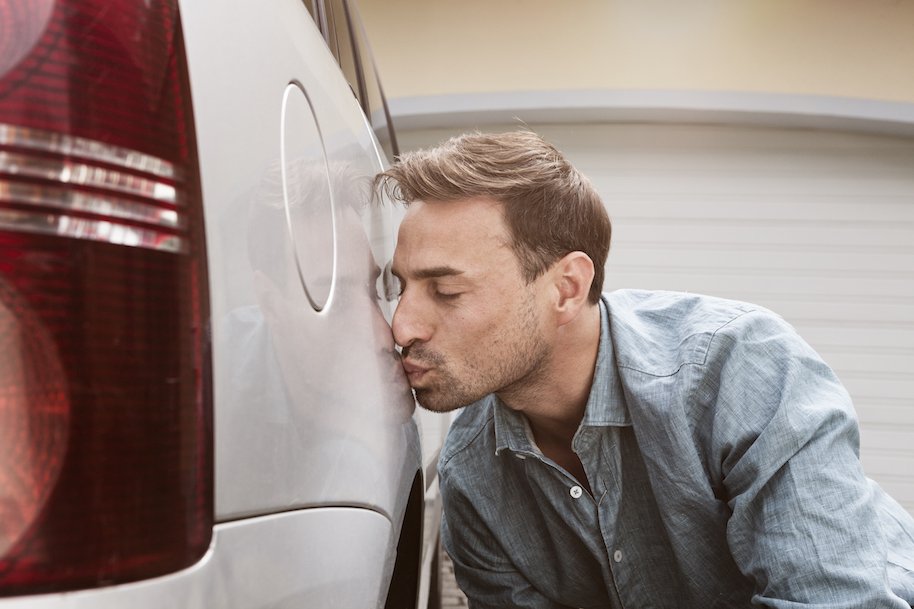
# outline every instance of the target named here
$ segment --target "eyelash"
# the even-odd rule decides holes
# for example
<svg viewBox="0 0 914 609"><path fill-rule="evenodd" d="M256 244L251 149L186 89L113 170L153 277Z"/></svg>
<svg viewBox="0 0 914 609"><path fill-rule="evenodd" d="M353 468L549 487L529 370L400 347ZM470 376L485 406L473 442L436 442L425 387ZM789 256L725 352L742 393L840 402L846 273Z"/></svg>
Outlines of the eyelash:
<svg viewBox="0 0 914 609"><path fill-rule="evenodd" d="M447 293L441 292L436 289L433 289L433 296L437 299L444 301L451 301L455 300L463 294L461 292L455 293ZM394 277L395 284L396 292L396 298L401 298L405 290L404 282Z"/></svg>

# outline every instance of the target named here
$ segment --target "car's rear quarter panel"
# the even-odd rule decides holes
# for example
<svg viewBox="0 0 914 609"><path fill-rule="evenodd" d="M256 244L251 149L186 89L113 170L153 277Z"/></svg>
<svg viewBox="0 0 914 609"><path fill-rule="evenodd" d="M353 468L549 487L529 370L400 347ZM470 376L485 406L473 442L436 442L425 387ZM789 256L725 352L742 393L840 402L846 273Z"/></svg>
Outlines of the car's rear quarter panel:
<svg viewBox="0 0 914 609"><path fill-rule="evenodd" d="M370 204L370 179L382 166L371 131L304 4L295 0L268 3L229 2L217 14L208 3L181 3L195 112L206 219L212 306L216 457L216 520L221 521L320 506L345 506L373 510L389 519L396 534L421 456L412 398L399 367L389 329L390 304L377 296L377 272L391 256L394 228L392 210ZM336 259L330 301L320 313L311 306L302 284L302 276L316 289L331 278L322 273L335 248ZM313 112L322 142L298 129L293 114ZM331 213L336 237L311 233L296 223L327 219ZM293 95L283 123L283 101L290 84L301 87L311 107Z"/></svg>

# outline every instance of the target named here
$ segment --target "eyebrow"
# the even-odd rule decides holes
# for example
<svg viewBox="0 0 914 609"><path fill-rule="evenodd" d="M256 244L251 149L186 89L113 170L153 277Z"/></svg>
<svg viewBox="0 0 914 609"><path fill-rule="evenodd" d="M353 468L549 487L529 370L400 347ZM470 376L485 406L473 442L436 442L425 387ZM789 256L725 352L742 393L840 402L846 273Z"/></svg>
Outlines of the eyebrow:
<svg viewBox="0 0 914 609"><path fill-rule="evenodd" d="M459 275L463 274L465 272L446 265L445 265L420 269L412 273L412 277L415 279L425 279ZM403 278L397 271L392 269L392 274L402 281Z"/></svg>

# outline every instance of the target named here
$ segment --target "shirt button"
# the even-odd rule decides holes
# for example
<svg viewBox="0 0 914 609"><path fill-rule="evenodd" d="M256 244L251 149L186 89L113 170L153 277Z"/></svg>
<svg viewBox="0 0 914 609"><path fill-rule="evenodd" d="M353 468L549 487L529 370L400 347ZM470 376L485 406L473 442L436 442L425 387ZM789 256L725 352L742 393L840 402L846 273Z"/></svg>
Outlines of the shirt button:
<svg viewBox="0 0 914 609"><path fill-rule="evenodd" d="M570 488L570 494L572 498L576 499L581 497L583 493L583 492L581 487L576 485Z"/></svg>
<svg viewBox="0 0 914 609"><path fill-rule="evenodd" d="M614 561L618 563L622 561L622 551L620 550L616 550L613 555L613 557Z"/></svg>

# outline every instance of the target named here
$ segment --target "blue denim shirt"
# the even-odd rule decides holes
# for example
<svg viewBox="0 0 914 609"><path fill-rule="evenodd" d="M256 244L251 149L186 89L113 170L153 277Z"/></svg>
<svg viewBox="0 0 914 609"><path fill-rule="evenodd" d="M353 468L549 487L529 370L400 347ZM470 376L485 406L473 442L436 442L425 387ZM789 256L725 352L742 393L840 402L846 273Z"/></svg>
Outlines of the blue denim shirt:
<svg viewBox="0 0 914 609"><path fill-rule="evenodd" d="M583 465L592 493L537 448L526 419L491 395L465 408L453 424L438 464L445 510L441 536L471 607L582 607L703 609L760 606L784 608L859 609L907 608L914 600L914 518L863 474L858 456L858 426L849 396L827 365L780 317L753 305L692 295L621 290L604 296L601 305L601 335L593 385L573 446Z"/></svg>

